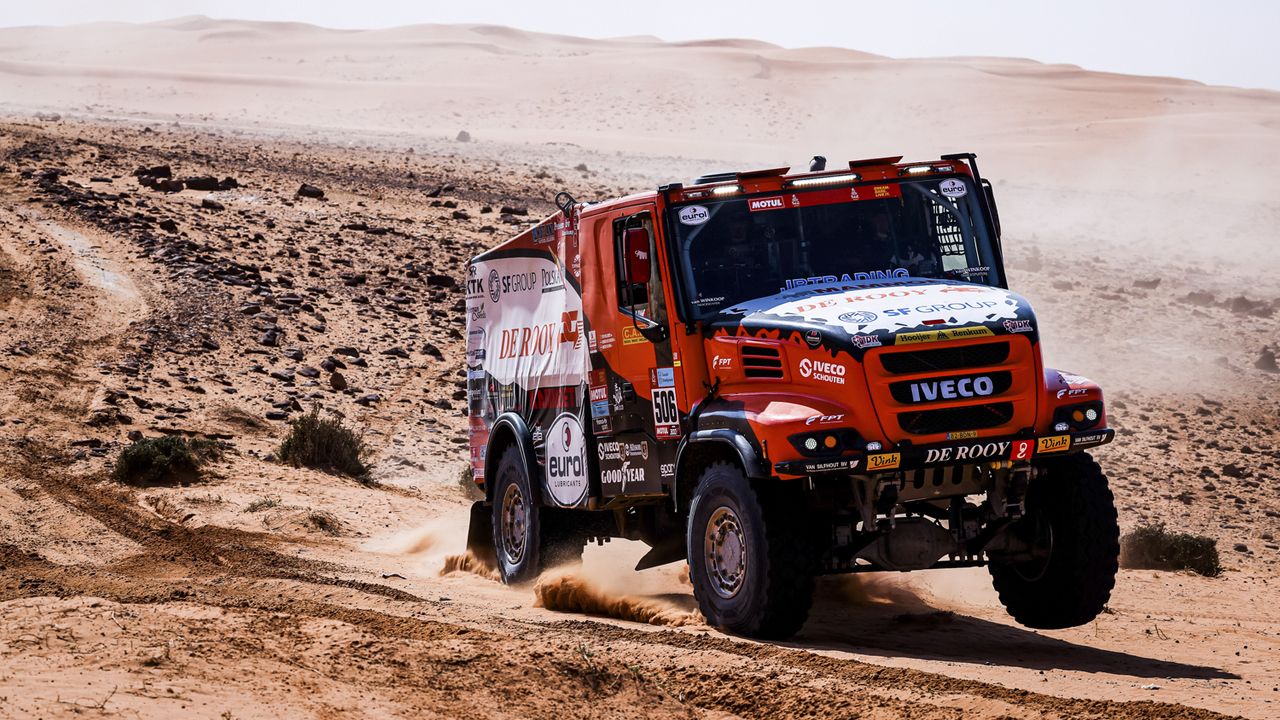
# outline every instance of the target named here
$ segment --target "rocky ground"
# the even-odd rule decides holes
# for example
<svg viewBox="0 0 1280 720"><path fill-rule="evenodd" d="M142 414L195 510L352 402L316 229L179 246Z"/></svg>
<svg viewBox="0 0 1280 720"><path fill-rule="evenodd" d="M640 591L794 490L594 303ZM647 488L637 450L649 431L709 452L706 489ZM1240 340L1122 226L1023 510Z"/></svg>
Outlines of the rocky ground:
<svg viewBox="0 0 1280 720"><path fill-rule="evenodd" d="M1172 258L1136 271L1125 256L1063 253L1072 240L1006 241L1014 285L1034 302L1062 361L1107 386L1118 442L1097 454L1112 476L1124 527L1154 521L1217 538L1228 571L1221 577L1124 570L1109 612L1089 627L1049 634L1023 630L1004 617L980 570L828 582L809 625L791 644L760 644L728 638L699 624L679 569L617 573L637 551L624 543L589 550L584 565L558 581L608 600L593 609L658 625L549 611L531 594L467 572L438 576L445 557L461 546L466 507L461 273L465 259L548 213L559 189L585 199L636 189L658 161L616 157L617 172L548 152L412 151L383 144L343 146L136 124L82 124L14 119L0 124L0 444L0 709L15 716L91 715L233 717L328 716L779 716L1097 718L1275 717L1280 700L1280 611L1274 604L1280 523L1280 381L1271 352L1279 346L1280 288L1268 268L1235 278ZM316 405L363 429L375 452L372 484L291 468L273 461L285 422ZM128 489L107 479L108 464L132 437L164 434L218 439L230 448L201 483Z"/></svg>

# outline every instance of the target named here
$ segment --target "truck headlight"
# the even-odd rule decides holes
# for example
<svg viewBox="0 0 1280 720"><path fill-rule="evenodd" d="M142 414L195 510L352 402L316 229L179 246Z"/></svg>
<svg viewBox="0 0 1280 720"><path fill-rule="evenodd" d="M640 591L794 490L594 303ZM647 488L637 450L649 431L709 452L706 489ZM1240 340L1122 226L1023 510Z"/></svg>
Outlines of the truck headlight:
<svg viewBox="0 0 1280 720"><path fill-rule="evenodd" d="M1064 425L1068 428L1078 431L1085 430L1095 427L1102 417L1102 404L1099 400L1085 403L1065 406L1057 409L1054 416L1055 430Z"/></svg>

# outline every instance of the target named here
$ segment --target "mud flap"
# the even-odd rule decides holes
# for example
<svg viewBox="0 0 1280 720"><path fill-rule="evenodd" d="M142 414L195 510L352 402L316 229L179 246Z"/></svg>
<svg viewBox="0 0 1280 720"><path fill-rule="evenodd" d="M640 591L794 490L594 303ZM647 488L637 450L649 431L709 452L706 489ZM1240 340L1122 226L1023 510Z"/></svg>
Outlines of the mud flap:
<svg viewBox="0 0 1280 720"><path fill-rule="evenodd" d="M638 561L634 570L638 571L667 564L681 560L685 560L687 551L684 534L677 534L663 539L651 547L650 551Z"/></svg>
<svg viewBox="0 0 1280 720"><path fill-rule="evenodd" d="M467 536L467 551L479 561L489 567L494 565L496 559L493 536L492 509L482 501L476 501L470 509L470 518Z"/></svg>

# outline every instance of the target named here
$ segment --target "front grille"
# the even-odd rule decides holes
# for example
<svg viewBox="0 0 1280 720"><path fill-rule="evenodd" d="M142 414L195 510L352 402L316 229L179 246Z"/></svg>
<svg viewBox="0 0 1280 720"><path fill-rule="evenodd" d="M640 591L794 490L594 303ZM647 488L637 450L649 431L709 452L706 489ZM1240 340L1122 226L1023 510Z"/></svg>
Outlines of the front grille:
<svg viewBox="0 0 1280 720"><path fill-rule="evenodd" d="M1001 342L898 352L887 351L880 356L884 369L891 374L900 374L951 370L996 365L1005 361L1009 355L1010 349L1008 341Z"/></svg>
<svg viewBox="0 0 1280 720"><path fill-rule="evenodd" d="M991 383L990 391L986 395L998 396L1009 390L1012 384L1012 374L1008 371L992 372L950 377L900 381L890 384L889 388L893 398L899 403L908 404L916 404L954 400L964 400L966 397L944 397L940 386L947 381L959 386L961 380L970 380L966 389L972 392L975 386L973 381L980 378L988 378ZM920 386L913 393L913 386ZM984 383L979 391L986 388ZM956 388L951 387L953 394Z"/></svg>
<svg viewBox="0 0 1280 720"><path fill-rule="evenodd" d="M783 379L783 365L779 349L775 347L747 345L743 345L740 352L745 376L749 378L762 379Z"/></svg>
<svg viewBox="0 0 1280 720"><path fill-rule="evenodd" d="M1010 401L980 405L905 412L898 415L898 421L901 429L910 434L921 435L990 428L1007 424L1013 418L1014 406Z"/></svg>

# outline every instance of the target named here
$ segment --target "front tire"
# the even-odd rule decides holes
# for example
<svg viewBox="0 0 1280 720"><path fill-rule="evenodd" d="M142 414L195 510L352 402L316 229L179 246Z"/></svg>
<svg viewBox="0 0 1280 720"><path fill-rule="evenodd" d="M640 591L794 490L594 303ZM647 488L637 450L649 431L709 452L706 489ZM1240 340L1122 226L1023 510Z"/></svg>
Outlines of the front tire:
<svg viewBox="0 0 1280 720"><path fill-rule="evenodd" d="M799 630L806 620L812 601L814 580L801 522L801 504L781 486L754 487L737 466L720 461L707 468L700 479L691 504L686 536L686 548L694 594L702 613L710 624L736 634L763 639L785 639Z"/></svg>
<svg viewBox="0 0 1280 720"><path fill-rule="evenodd" d="M1090 622L1101 612L1109 599L1118 569L1119 533L1117 513L1107 479L1096 462L1085 452L1047 461L1042 468L1048 472L1032 481L1026 499L1027 513L1013 529L1040 546L1041 558L1014 563L991 563L988 567L1001 602L1016 621L1025 626L1038 629L1059 629L1073 627Z"/></svg>

